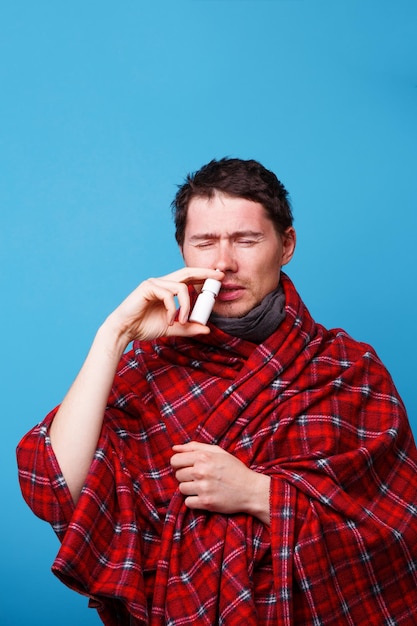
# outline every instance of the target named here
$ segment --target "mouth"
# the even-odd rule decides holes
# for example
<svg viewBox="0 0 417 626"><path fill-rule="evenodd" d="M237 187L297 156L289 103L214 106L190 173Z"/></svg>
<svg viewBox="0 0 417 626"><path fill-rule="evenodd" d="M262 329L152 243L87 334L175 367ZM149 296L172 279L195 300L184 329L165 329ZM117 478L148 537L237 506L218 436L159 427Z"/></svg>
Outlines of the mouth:
<svg viewBox="0 0 417 626"><path fill-rule="evenodd" d="M241 296L244 291L243 287L239 285L227 284L223 284L217 297L217 300L223 302L229 302L237 299Z"/></svg>

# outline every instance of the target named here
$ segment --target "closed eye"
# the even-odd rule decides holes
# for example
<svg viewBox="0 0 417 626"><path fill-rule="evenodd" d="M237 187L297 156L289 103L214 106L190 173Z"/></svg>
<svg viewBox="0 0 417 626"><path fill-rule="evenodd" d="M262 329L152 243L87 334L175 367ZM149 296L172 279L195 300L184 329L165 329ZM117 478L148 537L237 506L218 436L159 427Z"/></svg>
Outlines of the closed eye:
<svg viewBox="0 0 417 626"><path fill-rule="evenodd" d="M238 239L237 239L235 243L240 246L249 247L255 245L259 241L255 239L240 238Z"/></svg>
<svg viewBox="0 0 417 626"><path fill-rule="evenodd" d="M195 247L199 249L204 249L212 247L216 244L215 243L214 241L201 241L198 243L194 244Z"/></svg>

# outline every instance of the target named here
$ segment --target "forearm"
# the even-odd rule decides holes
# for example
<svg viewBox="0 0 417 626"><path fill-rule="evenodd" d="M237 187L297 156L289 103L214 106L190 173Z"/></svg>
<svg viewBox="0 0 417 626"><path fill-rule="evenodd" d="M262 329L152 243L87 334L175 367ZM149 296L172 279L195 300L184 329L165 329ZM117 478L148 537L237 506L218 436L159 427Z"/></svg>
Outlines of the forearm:
<svg viewBox="0 0 417 626"><path fill-rule="evenodd" d="M100 434L105 410L117 367L127 343L126 339L117 331L111 321L107 320L99 329L86 359L78 375L63 401L51 425L50 434L52 446L74 501L77 501L91 464Z"/></svg>

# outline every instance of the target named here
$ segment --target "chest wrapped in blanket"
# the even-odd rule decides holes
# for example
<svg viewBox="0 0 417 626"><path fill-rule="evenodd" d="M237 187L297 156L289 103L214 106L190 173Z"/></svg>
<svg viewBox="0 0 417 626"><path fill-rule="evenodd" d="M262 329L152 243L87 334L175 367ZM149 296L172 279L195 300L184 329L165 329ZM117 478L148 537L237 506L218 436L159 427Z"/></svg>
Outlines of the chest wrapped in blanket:
<svg viewBox="0 0 417 626"><path fill-rule="evenodd" d="M22 439L18 452L22 492L35 513L52 524L62 543L52 570L68 585L93 598L105 624L185 625L190 624L256 625L261 624L309 625L414 624L417 598L417 454L405 411L390 377L373 350L339 330L328 331L313 321L287 276L282 276L287 315L277 330L260 346L226 335L213 326L210 336L200 340L169 339L137 344L123 357L109 401L100 440L82 495L75 508L50 445L47 429L54 413ZM224 515L186 509L170 465L173 445L191 440L220 445L248 466L271 477L271 528L246 514Z"/></svg>

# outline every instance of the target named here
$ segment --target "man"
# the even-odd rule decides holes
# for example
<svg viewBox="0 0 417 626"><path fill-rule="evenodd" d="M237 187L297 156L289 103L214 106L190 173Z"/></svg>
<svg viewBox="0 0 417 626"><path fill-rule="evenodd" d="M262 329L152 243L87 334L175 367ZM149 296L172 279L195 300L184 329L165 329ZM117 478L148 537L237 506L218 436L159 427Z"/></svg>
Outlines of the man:
<svg viewBox="0 0 417 626"><path fill-rule="evenodd" d="M23 438L18 450L22 491L35 513L52 524L62 543L52 569L63 582L90 597L105 624L299 625L414 625L417 589L417 453L404 408L391 379L371 347L353 340L342 330L329 331L313 321L288 277L280 269L292 259L296 240L287 192L275 175L253 160L224 159L211 162L186 180L174 202L176 236L186 267L161 278L145 280L106 320L97 332L87 359L61 406ZM198 291L206 278L223 281L208 326L187 321Z"/></svg>

